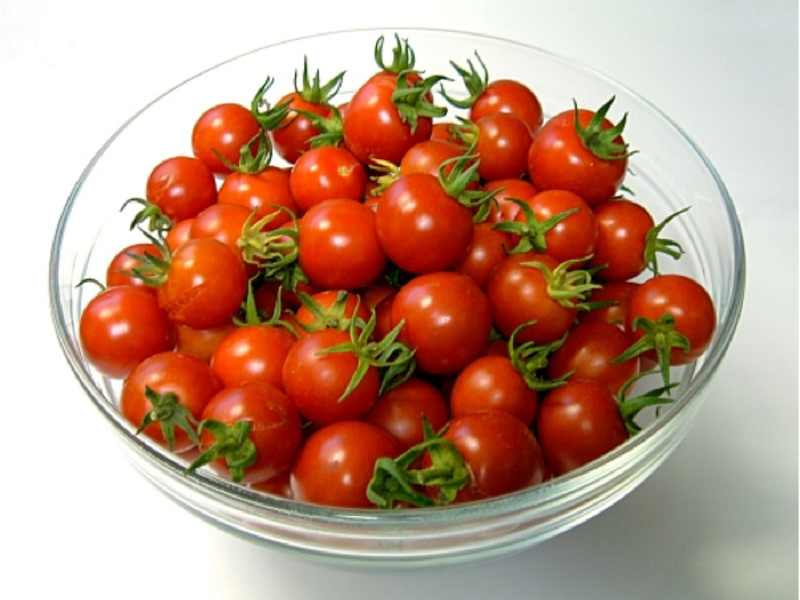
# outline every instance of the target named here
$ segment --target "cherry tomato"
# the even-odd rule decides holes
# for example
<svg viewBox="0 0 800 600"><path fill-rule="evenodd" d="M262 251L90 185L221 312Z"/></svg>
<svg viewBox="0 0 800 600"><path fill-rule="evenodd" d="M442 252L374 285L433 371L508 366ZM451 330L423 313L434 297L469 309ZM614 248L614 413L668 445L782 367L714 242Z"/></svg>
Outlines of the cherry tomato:
<svg viewBox="0 0 800 600"><path fill-rule="evenodd" d="M207 110L197 119L192 132L191 141L194 156L200 160L215 174L226 174L232 172L222 159L233 165L238 165L241 154L241 149L257 136L261 130L260 126L251 111L242 105L234 103L222 103Z"/></svg>
<svg viewBox="0 0 800 600"><path fill-rule="evenodd" d="M589 322L578 324L571 328L563 344L550 355L547 368L548 379L554 380L568 375L572 379L578 379L595 381L605 384L616 396L627 381L639 373L639 361L637 357L618 363L612 362L631 345L632 339L627 333L615 325L605 322Z"/></svg>
<svg viewBox="0 0 800 600"><path fill-rule="evenodd" d="M574 110L566 110L550 118L535 135L528 154L528 172L533 185L540 191L551 189L560 189L574 192L592 207L615 196L624 179L628 163L626 146L620 134L610 140L619 150L602 152L598 155L587 147L576 129L576 114ZM582 127L587 128L597 113L586 109L577 109L577 120ZM608 131L615 127L608 119L604 119L595 129Z"/></svg>
<svg viewBox="0 0 800 600"><path fill-rule="evenodd" d="M241 248L239 244L245 224L251 216L251 212L243 206L232 204L215 204L200 212L193 220L189 233L191 238L213 238L231 248L237 255L241 255Z"/></svg>
<svg viewBox="0 0 800 600"><path fill-rule="evenodd" d="M349 385L359 365L359 359L351 350L322 353L333 347L350 342L350 333L334 329L323 329L308 333L295 342L289 351L284 362L282 372L283 387L302 415L308 420L321 425L346 420L361 419L368 413L377 399L380 382L377 370L374 366L369 366L357 386L346 394Z"/></svg>
<svg viewBox="0 0 800 600"><path fill-rule="evenodd" d="M305 100L298 92L291 92L279 99L278 104L289 102L290 109L281 126L271 131L270 134L276 153L288 163L293 164L306 152L311 149L311 138L320 134L320 130L315 126L310 118L298 111L315 114L323 118L330 118L334 112L327 103Z"/></svg>
<svg viewBox="0 0 800 600"><path fill-rule="evenodd" d="M201 329L213 327L227 323L239 309L247 294L247 275L243 261L226 244L210 238L194 238L181 245L174 253L165 283L158 290L159 302L173 322Z"/></svg>
<svg viewBox="0 0 800 600"><path fill-rule="evenodd" d="M213 172L204 162L194 157L179 156L165 159L153 169L146 182L146 199L174 222L193 217L202 210L216 202L217 188Z"/></svg>
<svg viewBox="0 0 800 600"><path fill-rule="evenodd" d="M532 323L519 332L515 339L520 343L533 342L538 345L554 342L563 336L573 324L578 311L576 307L565 306L551 296L545 275L542 270L530 263L540 263L552 270L558 266L558 262L550 256L536 253L522 253L508 256L494 270L487 284L486 293L489 300L495 326L506 337L511 336L517 328L525 324Z"/></svg>
<svg viewBox="0 0 800 600"><path fill-rule="evenodd" d="M476 140L473 152L478 155L479 159L478 173L484 181L521 178L527 174L527 157L532 138L528 125L521 119L512 114L504 112L493 112L482 117L474 122Z"/></svg>
<svg viewBox="0 0 800 600"><path fill-rule="evenodd" d="M433 430L438 431L445 426L449 418L448 404L442 392L434 385L417 377L412 377L380 396L364 420L388 431L400 444L404 450L424 441L423 417L427 420Z"/></svg>
<svg viewBox="0 0 800 600"><path fill-rule="evenodd" d="M606 282L600 288L592 290L586 302L592 309L579 312L579 322L605 322L613 324L618 327L624 329L626 321L630 298L640 283L629 281L622 281L618 282Z"/></svg>
<svg viewBox="0 0 800 600"><path fill-rule="evenodd" d="M264 225L264 230L273 230L290 221L292 214L296 214L299 210L291 191L289 172L275 167L269 167L256 174L235 172L228 175L220 187L218 198L219 204L234 204L239 205L247 209L249 213L255 212L255 220L260 220L269 215L273 215L269 222Z"/></svg>
<svg viewBox="0 0 800 600"><path fill-rule="evenodd" d="M391 313L392 327L404 323L398 339L414 350L418 369L431 374L447 374L457 372L480 354L488 343L491 330L491 312L488 299L478 285L466 275L446 271L417 276L407 283L398 291L392 302Z"/></svg>
<svg viewBox="0 0 800 600"><path fill-rule="evenodd" d="M167 314L160 306L155 295L137 286L123 285L106 288L91 299L81 313L79 335L82 347L87 359L98 371L112 378L124 379L140 361L154 354L172 349L174 345L174 333Z"/></svg>
<svg viewBox="0 0 800 600"><path fill-rule="evenodd" d="M111 287L121 285L131 285L140 287L144 290L155 293L154 289L146 283L143 279L132 274L132 270L136 267L141 266L141 261L135 256L141 256L150 255L159 258L163 257L160 251L153 243L135 243L124 248L113 257L107 268L105 281L106 287Z"/></svg>
<svg viewBox="0 0 800 600"><path fill-rule="evenodd" d="M360 202L364 198L367 179L366 170L361 162L346 148L333 146L322 146L308 150L298 158L290 174L289 181L292 195L297 205L301 210L306 211L316 204L329 199L349 199Z"/></svg>
<svg viewBox="0 0 800 600"><path fill-rule="evenodd" d="M373 475L375 463L381 457L395 458L402 451L398 442L384 429L363 421L342 421L325 426L311 434L303 446L292 468L290 481L293 497L299 501L338 507L369 508L373 506L367 496L366 489Z"/></svg>
<svg viewBox="0 0 800 600"><path fill-rule="evenodd" d="M572 380L548 392L543 399L537 419L536 432L547 462L557 476L578 468L596 459L617 447L629 437L613 394L603 383L589 381Z"/></svg>
<svg viewBox="0 0 800 600"><path fill-rule="evenodd" d="M528 425L533 424L538 408L538 392L529 387L521 374L514 366L510 358L506 356L483 356L476 359L461 370L456 379L450 397L450 406L453 417L489 410L497 410L506 412L516 417Z"/></svg>
<svg viewBox="0 0 800 600"><path fill-rule="evenodd" d="M172 441L171 448L174 452L180 453L195 447L195 443L185 429L194 430L195 425L202 417L202 412L210 400L222 387L222 383L206 362L192 356L177 352L169 351L150 356L137 365L126 379L120 393L120 411L134 426L141 427L147 415L149 424L141 432L165 447L170 445L164 434L162 423L169 429L167 434ZM154 391L157 398L155 408L150 396ZM172 394L175 398L168 398L167 394Z"/></svg>
<svg viewBox="0 0 800 600"><path fill-rule="evenodd" d="M363 302L358 294L341 290L323 290L307 297L306 301L296 310L295 317L301 333L326 328L349 330L353 319L357 318L366 323L370 318L371 314L367 304Z"/></svg>
<svg viewBox="0 0 800 600"><path fill-rule="evenodd" d="M432 127L432 117L419 116L415 125L405 121L392 100L392 96L397 88L398 75L387 73L379 73L367 80L355 93L351 99L343 123L344 145L363 163L370 164L373 159L380 159L398 165L408 149L418 142L430 138ZM419 78L408 75L409 83Z"/></svg>
<svg viewBox="0 0 800 600"><path fill-rule="evenodd" d="M475 225L473 229L473 237L470 245L465 253L458 262L454 265L453 269L470 277L484 290L492 273L497 265L507 256L507 252L513 247L511 235L506 232L495 229L492 223L484 222Z"/></svg>
<svg viewBox="0 0 800 600"><path fill-rule="evenodd" d="M542 452L536 439L529 428L521 421L510 414L499 411L485 411L452 418L443 437L453 442L461 454L470 474L470 483L457 494L455 502L493 497L523 489L540 483L544 480L545 468ZM422 465L429 466L429 454L426 454Z"/></svg>
<svg viewBox="0 0 800 600"><path fill-rule="evenodd" d="M590 267L599 268L598 277L605 281L624 281L635 278L646 269L646 251L648 235L655 225L654 221L648 210L641 204L625 199L612 199L594 207L593 211L597 225L598 235L593 256L589 263Z"/></svg>
<svg viewBox="0 0 800 600"><path fill-rule="evenodd" d="M626 321L626 329L636 341L645 334L644 328L632 325L636 320L642 318L655 322L668 314L674 321L674 331L686 337L689 344L688 353L678 347L672 347L670 351L670 364L677 365L685 364L694 360L703 354L711 343L716 327L716 313L712 298L704 287L691 277L679 274L665 274L650 278L639 285L630 298ZM657 358L654 351L650 351L643 355L654 362Z"/></svg>
<svg viewBox="0 0 800 600"><path fill-rule="evenodd" d="M195 218L188 218L174 223L168 232L165 239L168 248L173 252L181 245L191 237L191 227Z"/></svg>
<svg viewBox="0 0 800 600"><path fill-rule="evenodd" d="M290 468L300 448L303 436L302 423L295 407L283 391L265 382L253 381L234 387L223 388L209 401L202 413L203 422L212 420L229 427L244 422L251 424L248 439L252 443L255 454L254 462L245 468L239 483L252 484L272 479ZM215 428L206 425L201 431L200 438L202 449L207 451L219 439L214 435ZM237 479L224 458L219 458L209 463L213 469L224 476Z"/></svg>
<svg viewBox="0 0 800 600"><path fill-rule="evenodd" d="M299 223L298 261L303 271L314 285L329 289L355 289L369 284L382 273L386 265L386 256L378 238L375 221L377 216L367 207L350 199L330 199L315 205L305 213Z"/></svg>
<svg viewBox="0 0 800 600"><path fill-rule="evenodd" d="M494 196L495 204L492 208L487 218L488 222L495 223L502 221L514 221L521 208L513 199L525 201L536 195L537 191L535 187L528 181L523 179L500 179L485 183L481 188L485 191L496 191Z"/></svg>
<svg viewBox="0 0 800 600"><path fill-rule="evenodd" d="M209 363L215 350L224 337L239 327L232 321L218 326L204 329L198 329L182 325L175 325L176 341L175 350L179 352L193 356Z"/></svg>
<svg viewBox="0 0 800 600"><path fill-rule="evenodd" d="M516 80L510 79L498 79L488 83L482 93L473 104L470 110L470 119L474 122L489 114L500 112L514 115L527 124L532 136L541 128L543 121L543 116L541 104L535 93L526 85Z"/></svg>
<svg viewBox="0 0 800 600"><path fill-rule="evenodd" d="M438 178L441 165L446 161L464 155L464 149L456 144L436 139L430 139L419 142L413 146L404 154L399 166L400 174L427 173ZM446 167L445 172L449 171Z"/></svg>
<svg viewBox="0 0 800 600"><path fill-rule="evenodd" d="M295 340L294 336L285 327L255 324L237 327L220 341L210 360L211 367L226 386L233 387L249 381L263 381L282 389L282 367L287 355Z"/></svg>
<svg viewBox="0 0 800 600"><path fill-rule="evenodd" d="M537 221L542 223L571 211L568 215L546 231L543 236L545 247L538 250L553 257L559 262L587 257L593 253L597 238L597 227L593 211L579 196L564 190L547 190L532 197L528 203ZM525 213L523 209L516 215L516 220L524 222Z"/></svg>
<svg viewBox="0 0 800 600"><path fill-rule="evenodd" d="M437 178L428 174L415 173L408 175L402 175L386 190L378 203L375 216L378 239L388 258L401 269L417 274L445 270L453 266L466 251L472 239L473 221L472 212L446 193Z"/></svg>

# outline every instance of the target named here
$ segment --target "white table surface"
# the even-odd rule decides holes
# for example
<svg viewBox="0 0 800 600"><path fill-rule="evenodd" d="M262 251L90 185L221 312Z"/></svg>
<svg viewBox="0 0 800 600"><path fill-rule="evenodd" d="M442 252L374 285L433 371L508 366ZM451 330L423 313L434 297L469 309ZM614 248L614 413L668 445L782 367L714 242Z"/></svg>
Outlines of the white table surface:
<svg viewBox="0 0 800 600"><path fill-rule="evenodd" d="M0 595L7 598L213 598L348 599L352 598L659 599L782 600L798 595L798 353L798 229L798 6L789 0L679 0L646 2L559 0L405 0L401 2L301 2L169 0L127 2L76 0L11 0L2 2L2 70L0 98L4 291L2 338L2 482ZM355 573L309 564L236 538L198 520L149 486L127 465L69 371L52 332L46 291L49 245L63 203L85 164L120 123L159 93L210 65L268 43L327 30L371 26L423 26L474 31L531 43L591 65L643 94L679 122L713 161L736 201L745 233L748 261L748 290L738 334L686 441L650 479L611 509L582 526L521 554L470 568L414 573ZM170 523L162 532L148 526L154 520Z"/></svg>

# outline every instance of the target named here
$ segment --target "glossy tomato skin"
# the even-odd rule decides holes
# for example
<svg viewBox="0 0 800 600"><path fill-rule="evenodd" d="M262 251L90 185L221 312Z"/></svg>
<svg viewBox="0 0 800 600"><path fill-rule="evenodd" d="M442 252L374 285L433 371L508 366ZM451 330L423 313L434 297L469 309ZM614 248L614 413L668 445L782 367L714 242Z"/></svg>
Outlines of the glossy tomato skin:
<svg viewBox="0 0 800 600"><path fill-rule="evenodd" d="M324 425L339 421L361 419L368 413L377 399L380 382L377 369L371 365L363 378L352 392L343 397L358 365L358 359L352 351L320 353L330 348L351 341L349 332L332 329L323 329L308 333L297 340L289 351L283 365L282 374L283 387L304 418L318 425Z"/></svg>
<svg viewBox="0 0 800 600"><path fill-rule="evenodd" d="M239 163L241 148L249 143L261 130L260 126L251 111L242 105L234 103L223 103L212 107L201 114L193 127L191 141L194 156L200 160L215 174L228 174L232 170L218 157L217 152L228 162L234 165Z"/></svg>
<svg viewBox="0 0 800 600"><path fill-rule="evenodd" d="M390 433L400 444L404 450L424 441L423 417L427 420L433 431L438 431L444 427L449 418L448 404L442 392L434 385L417 377L412 377L382 394L365 418L366 421L380 427Z"/></svg>
<svg viewBox="0 0 800 600"><path fill-rule="evenodd" d="M462 455L471 477L469 484L457 494L455 502L494 497L526 488L542 482L545 476L545 466L541 449L531 430L521 421L508 413L497 411L485 411L452 418L443 437L453 442Z"/></svg>
<svg viewBox="0 0 800 600"><path fill-rule="evenodd" d="M157 207L174 222L193 217L202 210L216 202L217 194L217 187L213 172L204 162L195 157L175 156L164 160L153 169L146 182L146 199Z"/></svg>
<svg viewBox="0 0 800 600"><path fill-rule="evenodd" d="M160 306L155 295L137 286L121 285L107 288L92 298L81 313L79 328L80 341L87 360L99 371L110 378L124 379L139 362L154 354L172 349L174 345L174 331L167 314Z"/></svg>
<svg viewBox="0 0 800 600"><path fill-rule="evenodd" d="M633 281L621 281L617 282L605 282L602 287L592 291L587 301L591 305L597 305L590 310L580 311L578 316L579 322L605 322L613 324L619 328L625 329L630 298L640 284Z"/></svg>
<svg viewBox="0 0 800 600"><path fill-rule="evenodd" d="M293 497L298 501L337 507L354 508L369 508L373 507L365 492L373 475L375 463L381 457L395 458L402 451L398 442L387 432L379 427L363 421L342 421L323 427L311 434L303 446L291 470L290 483Z"/></svg>
<svg viewBox="0 0 800 600"><path fill-rule="evenodd" d="M466 252L452 269L468 276L476 282L482 289L486 288L489 278L496 267L507 255L509 250L513 247L511 236L506 232L495 229L493 224L488 222L475 224L473 231L473 238Z"/></svg>
<svg viewBox="0 0 800 600"><path fill-rule="evenodd" d="M404 322L398 339L414 350L417 368L429 374L443 375L457 372L482 352L488 343L492 325L489 301L478 285L466 275L454 272L444 271L417 276L402 287L392 301L391 320L393 328Z"/></svg>
<svg viewBox="0 0 800 600"><path fill-rule="evenodd" d="M525 263L538 262L553 270L558 266L558 262L548 255L531 252L510 255L501 262L493 272L487 284L486 293L489 300L495 326L506 337L511 336L517 328L524 324L536 322L518 332L516 339L518 343L533 342L538 345L554 342L564 335L573 324L577 315L577 308L564 306L550 296L546 279L541 269Z"/></svg>
<svg viewBox="0 0 800 600"><path fill-rule="evenodd" d="M432 127L432 118L423 116L419 117L415 128L404 121L391 98L397 87L397 75L383 72L368 79L353 95L343 120L344 145L365 164L369 165L374 158L388 161L396 165L400 163L407 150L420 141L430 138ZM409 84L414 79L409 76Z"/></svg>
<svg viewBox="0 0 800 600"><path fill-rule="evenodd" d="M612 199L594 207L593 211L597 222L598 236L593 256L589 263L591 268L599 268L598 277L605 281L627 281L640 275L646 268L645 252L647 245L647 236L655 226L654 220L647 209L641 204L625 199Z"/></svg>
<svg viewBox="0 0 800 600"><path fill-rule="evenodd" d="M239 244L243 228L251 214L245 207L233 204L215 204L202 211L193 219L189 233L190 238L212 238L225 244L237 255L241 255L241 248Z"/></svg>
<svg viewBox="0 0 800 600"><path fill-rule="evenodd" d="M289 173L282 169L271 166L256 174L235 172L227 175L220 188L218 198L218 203L239 205L247 209L249 213L255 213L255 220L260 220L272 214L271 220L263 226L265 230L273 230L285 224L291 220L293 214L297 214L299 209L291 192Z"/></svg>
<svg viewBox="0 0 800 600"><path fill-rule="evenodd" d="M616 364L612 362L632 345L632 339L623 329L606 322L577 323L568 333L565 342L550 355L547 368L548 379L553 380L568 375L573 379L597 381L605 385L616 395L627 381L638 374L640 367L638 357Z"/></svg>
<svg viewBox="0 0 800 600"><path fill-rule="evenodd" d="M227 245L212 238L192 238L175 250L166 282L158 289L159 303L173 322L201 329L217 326L228 322L239 309L247 293L247 276L244 262Z"/></svg>
<svg viewBox="0 0 800 600"><path fill-rule="evenodd" d="M538 190L559 189L570 191L578 195L590 206L595 206L611 198L616 195L624 179L628 163L627 158L604 159L597 156L584 146L575 128L575 111L567 110L556 115L549 119L535 136L529 150L528 159L528 173L533 184ZM584 109L578 109L578 119L582 126L587 127L595 112ZM602 128L610 128L614 125L606 119ZM623 140L619 136L618 143L623 144Z"/></svg>
<svg viewBox="0 0 800 600"><path fill-rule="evenodd" d="M537 194L536 188L528 181L524 179L500 179L487 182L481 187L486 192L495 191L494 199L496 204L491 208L487 218L487 222L496 223L502 221L514 221L521 208L514 200L526 201Z"/></svg>
<svg viewBox="0 0 800 600"><path fill-rule="evenodd" d="M565 190L547 190L532 197L528 202L537 220L542 222L569 211L576 211L559 222L544 234L545 247L542 251L559 262L582 259L594 253L598 235L596 220L592 209L577 195ZM517 222L524 217L521 211L516 218Z"/></svg>
<svg viewBox="0 0 800 600"><path fill-rule="evenodd" d="M512 79L498 79L489 83L483 92L470 109L470 119L474 122L486 115L499 112L512 114L521 119L528 127L532 136L541 128L543 121L543 114L541 104L535 93L527 85Z"/></svg>
<svg viewBox="0 0 800 600"><path fill-rule="evenodd" d="M211 367L225 385L229 387L237 386L249 381L263 381L282 389L282 367L287 355L295 340L295 336L283 327L257 324L240 326L233 330L220 341L210 360Z"/></svg>
<svg viewBox="0 0 800 600"><path fill-rule="evenodd" d="M711 343L716 327L716 312L713 301L706 289L696 279L680 274L663 274L651 278L640 284L630 298L626 321L626 329L635 340L641 338L644 333L642 329L633 327L634 320L641 317L657 322L663 315L668 314L674 318L674 330L686 337L691 347L688 353L680 348L672 348L670 356L670 364L676 365L687 364L702 355ZM643 355L651 360L656 360L655 352L649 351Z"/></svg>
<svg viewBox="0 0 800 600"><path fill-rule="evenodd" d="M601 383L589 381L572 380L546 393L541 405L536 426L537 437L548 464L557 476L576 469L596 459L617 447L629 438L617 405L615 397L607 387Z"/></svg>
<svg viewBox="0 0 800 600"><path fill-rule="evenodd" d="M179 352L193 356L209 363L217 347L224 338L230 333L240 327L232 321L221 325L205 329L198 329L182 325L175 325L176 341L175 350Z"/></svg>
<svg viewBox="0 0 800 600"><path fill-rule="evenodd" d="M139 287L154 294L156 289L149 285L142 279L132 274L132 269L143 264L134 256L141 256L150 255L159 258L163 257L160 251L153 243L136 243L125 247L114 256L107 267L105 281L106 287L111 287L121 285L131 285Z"/></svg>
<svg viewBox="0 0 800 600"><path fill-rule="evenodd" d="M173 252L191 237L191 227L195 218L184 219L173 224L166 236L165 240L168 248Z"/></svg>
<svg viewBox="0 0 800 600"><path fill-rule="evenodd" d="M508 356L489 355L480 357L469 364L459 373L454 383L450 398L450 406L453 417L489 410L497 410L506 412L514 416L529 426L533 424L538 410L538 392L529 387Z"/></svg>
<svg viewBox="0 0 800 600"><path fill-rule="evenodd" d="M234 387L227 387L218 392L207 404L202 415L203 419L212 419L228 425L233 425L243 419L251 423L249 438L255 445L257 454L255 463L246 468L241 484L254 484L272 479L290 468L301 446L303 435L302 422L296 409L283 391L265 382L253 381ZM223 476L230 477L230 471L223 458L210 463L211 467ZM207 449L216 439L207 429L203 429L200 437L202 449Z"/></svg>
<svg viewBox="0 0 800 600"><path fill-rule="evenodd" d="M335 146L321 146L309 150L298 157L289 177L290 189L295 202L302 211L306 211L316 204L328 199L348 199L360 202L364 198L367 180L367 173L363 164L346 148Z"/></svg>
<svg viewBox="0 0 800 600"><path fill-rule="evenodd" d="M270 134L276 153L288 163L293 164L306 152L311 149L311 139L320 133L319 129L313 125L311 119L297 111L315 114L328 119L332 114L332 109L327 105L305 100L297 92L291 92L280 99L277 104L289 102L290 110L280 127L271 131Z"/></svg>
<svg viewBox="0 0 800 600"><path fill-rule="evenodd" d="M136 366L123 384L120 395L120 411L136 428L141 425L146 414L153 409L152 403L146 396L146 387L159 394L174 393L181 404L186 407L195 421L199 422L205 407L213 396L222 389L222 383L206 362L192 356L178 352L168 351L150 356ZM179 453L192 449L195 445L186 432L179 428L175 428L172 451ZM163 446L167 446L160 423L154 421L144 429L143 433Z"/></svg>
<svg viewBox="0 0 800 600"><path fill-rule="evenodd" d="M378 238L375 214L366 206L350 199L330 199L315 205L305 213L299 223L299 253L298 262L312 283L324 289L337 289L350 290L365 286L380 276L386 265L386 256Z"/></svg>
<svg viewBox="0 0 800 600"><path fill-rule="evenodd" d="M472 212L445 193L438 179L432 175L421 173L413 173L408 175L402 175L385 191L377 205L376 216L376 228L379 241L389 259L400 268L411 273L419 274L450 269L466 251L472 239L473 221Z"/></svg>
<svg viewBox="0 0 800 600"><path fill-rule="evenodd" d="M527 174L527 157L532 138L528 125L521 119L512 114L503 112L495 112L486 115L475 121L474 125L477 129L477 137L474 149L480 160L478 169L479 176L485 181L521 178Z"/></svg>
<svg viewBox="0 0 800 600"><path fill-rule="evenodd" d="M427 173L438 178L440 167L445 161L462 156L465 152L463 148L453 143L439 139L428 139L417 143L405 153L399 165L400 174Z"/></svg>

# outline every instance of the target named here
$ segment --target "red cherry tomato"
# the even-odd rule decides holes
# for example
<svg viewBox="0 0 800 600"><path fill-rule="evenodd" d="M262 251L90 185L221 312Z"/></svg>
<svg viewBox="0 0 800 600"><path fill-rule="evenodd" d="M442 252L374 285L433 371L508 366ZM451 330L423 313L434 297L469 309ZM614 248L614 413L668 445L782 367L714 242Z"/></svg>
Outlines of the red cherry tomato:
<svg viewBox="0 0 800 600"><path fill-rule="evenodd" d="M154 354L172 349L174 345L173 329L167 314L160 306L155 295L138 286L122 285L107 288L91 299L81 313L79 332L80 341L87 360L100 372L112 378L124 379L140 361Z"/></svg>
<svg viewBox="0 0 800 600"><path fill-rule="evenodd" d="M192 132L191 141L194 156L204 163L214 174L229 174L231 170L222 160L234 165L239 163L242 148L257 136L261 130L260 126L251 111L242 105L234 103L222 103L207 110L197 119Z"/></svg>
<svg viewBox="0 0 800 600"><path fill-rule="evenodd" d="M597 225L598 235L593 256L589 263L589 267L598 268L598 277L605 281L624 281L632 279L641 274L646 268L646 251L648 235L655 225L654 221L648 210L641 204L625 199L612 199L594 207L593 211Z"/></svg>
<svg viewBox="0 0 800 600"><path fill-rule="evenodd" d="M386 256L377 235L374 213L364 205L349 199L330 199L315 205L305 213L299 223L298 261L303 271L314 285L329 289L355 289L371 283L382 273L386 265Z"/></svg>
<svg viewBox="0 0 800 600"><path fill-rule="evenodd" d="M287 355L295 340L295 336L283 327L257 324L237 327L220 341L210 360L211 367L226 386L231 387L243 384L248 381L263 381L282 389L282 367Z"/></svg>
<svg viewBox="0 0 800 600"><path fill-rule="evenodd" d="M307 211L313 206L325 200L334 199L348 199L360 202L364 197L366 188L367 174L363 165L346 147L322 146L307 151L298 158L290 174L289 181L292 195L298 207L303 211Z"/></svg>
<svg viewBox="0 0 800 600"><path fill-rule="evenodd" d="M369 508L373 506L367 496L367 487L373 475L375 463L379 458L386 457L393 458L400 454L401 448L398 442L384 429L363 421L343 421L323 427L311 434L303 446L292 468L290 481L293 497L299 501L338 507L359 508Z"/></svg>
<svg viewBox="0 0 800 600"><path fill-rule="evenodd" d="M391 313L392 328L404 323L398 339L414 350L417 368L429 374L448 374L457 372L482 352L488 343L491 330L491 313L488 299L478 285L467 276L454 272L438 272L419 276L406 283L397 293L392 302Z"/></svg>
<svg viewBox="0 0 800 600"><path fill-rule="evenodd" d="M628 439L628 434L613 394L604 384L590 381L572 380L546 393L541 405L536 426L537 437L548 464L557 476L576 469L596 459L617 447Z"/></svg>
<svg viewBox="0 0 800 600"><path fill-rule="evenodd" d="M213 172L204 162L195 157L177 156L165 160L158 164L149 175L146 185L146 199L157 207L174 222L193 217L202 210L216 202L217 188Z"/></svg>
<svg viewBox="0 0 800 600"><path fill-rule="evenodd" d="M149 356L135 367L123 384L120 396L120 411L136 427L142 426L146 416L154 410L153 401L147 396L155 392L163 404L157 406L155 416L141 432L162 445L169 446L162 424L168 428L168 435L172 440L171 450L178 453L194 448L195 444L187 432L186 427L193 431L195 426L189 419L199 422L205 407L213 396L222 388L222 383L206 362L195 357L177 352L168 351ZM179 403L180 407L171 406L172 401ZM180 421L183 409L188 413ZM168 394L174 394L174 399L169 399Z"/></svg>

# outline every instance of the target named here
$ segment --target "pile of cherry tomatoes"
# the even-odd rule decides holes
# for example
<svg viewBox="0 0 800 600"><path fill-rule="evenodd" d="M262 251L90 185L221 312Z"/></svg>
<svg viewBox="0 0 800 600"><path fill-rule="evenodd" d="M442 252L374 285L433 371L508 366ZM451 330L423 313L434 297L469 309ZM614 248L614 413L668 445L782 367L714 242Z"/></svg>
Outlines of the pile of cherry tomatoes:
<svg viewBox="0 0 800 600"><path fill-rule="evenodd" d="M623 184L634 151L623 140L626 115L615 123L608 117L614 98L595 111L575 105L560 107L546 120L534 89L512 79L492 79L478 52L450 76L427 74L407 40L396 37L390 54L381 36L374 47L375 71L346 102L335 101L346 72L324 82L303 63L301 78L269 99L275 82L268 76L248 106L232 102L212 106L198 118L191 134L191 154L164 158L147 177L144 197L124 201L142 242L123 247L110 262L101 289L81 312L80 337L87 361L106 376L122 380L119 410L139 431L187 459L187 474L206 465L240 484L306 502L343 507L435 506L487 498L533 486L583 466L615 448L641 429L635 420L642 409L671 402L670 366L691 362L708 348L716 327L715 308L705 288L686 275L661 273L658 256L680 259L682 247L662 234L689 206L659 223ZM656 388L632 394L645 374L660 375ZM444 80L465 85L459 97L445 90Z"/></svg>

